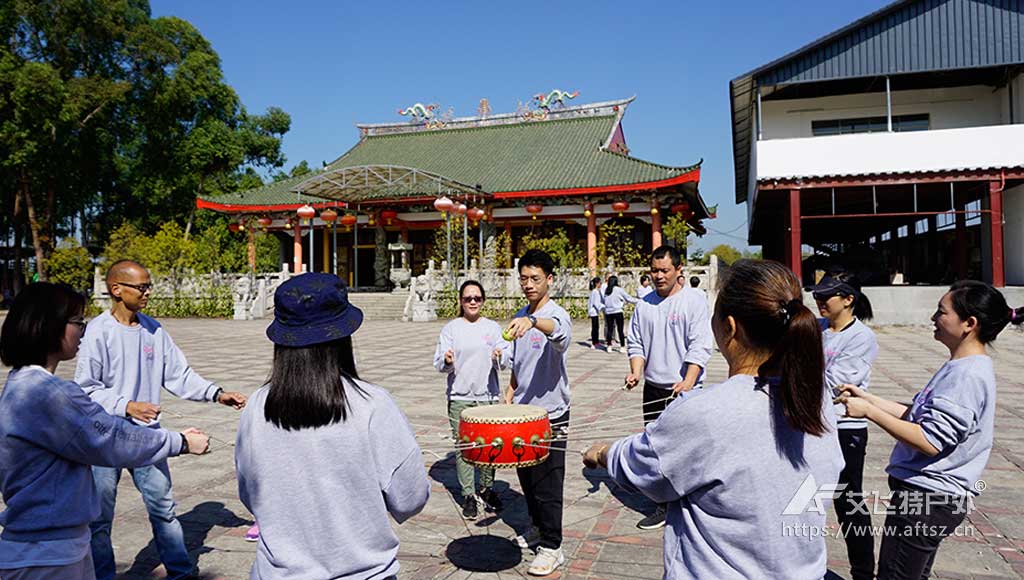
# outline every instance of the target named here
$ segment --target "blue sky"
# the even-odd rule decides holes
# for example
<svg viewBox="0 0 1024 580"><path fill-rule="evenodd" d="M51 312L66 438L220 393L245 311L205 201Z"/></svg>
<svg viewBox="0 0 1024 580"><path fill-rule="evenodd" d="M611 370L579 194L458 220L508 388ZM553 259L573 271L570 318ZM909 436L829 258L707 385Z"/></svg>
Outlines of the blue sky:
<svg viewBox="0 0 1024 580"><path fill-rule="evenodd" d="M735 204L727 81L806 44L887 4L882 0L785 0L781 2L591 1L539 2L412 2L313 0L151 0L154 16L172 15L188 20L208 38L220 55L225 76L251 112L278 105L292 116L292 129L283 139L289 167L305 158L313 167L336 158L359 140L354 123L401 121L395 110L417 102L435 102L459 116L474 115L480 98L488 98L494 113L508 112L537 93L557 88L581 93L575 102L592 102L638 95L623 120L626 139L633 156L668 165L687 165L704 158L701 191L708 204L719 204L718 219L706 222L711 233L695 243L706 250L722 242L745 249L746 208Z"/></svg>

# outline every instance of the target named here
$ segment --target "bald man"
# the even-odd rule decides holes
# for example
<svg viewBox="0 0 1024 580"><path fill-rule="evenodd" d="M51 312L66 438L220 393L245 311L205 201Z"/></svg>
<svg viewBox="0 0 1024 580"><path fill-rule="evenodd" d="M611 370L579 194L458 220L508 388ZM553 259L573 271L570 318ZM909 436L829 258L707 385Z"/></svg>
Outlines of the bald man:
<svg viewBox="0 0 1024 580"><path fill-rule="evenodd" d="M152 289L151 275L141 264L127 259L112 264L107 273L106 281L112 300L112 308L90 321L80 346L75 379L88 395L109 413L141 425L155 428L159 426L161 389L165 389L178 397L195 401L217 402L238 409L244 407L247 398L241 393L224 391L192 370L181 351L156 320L139 312L147 306ZM153 465L129 470L147 508L157 549L170 580L195 578L195 567L188 554L181 525L175 514L169 469L166 460ZM100 497L101 515L91 526L91 549L97 580L113 579L116 571L111 536L117 486L121 473L121 468L93 467L93 478Z"/></svg>

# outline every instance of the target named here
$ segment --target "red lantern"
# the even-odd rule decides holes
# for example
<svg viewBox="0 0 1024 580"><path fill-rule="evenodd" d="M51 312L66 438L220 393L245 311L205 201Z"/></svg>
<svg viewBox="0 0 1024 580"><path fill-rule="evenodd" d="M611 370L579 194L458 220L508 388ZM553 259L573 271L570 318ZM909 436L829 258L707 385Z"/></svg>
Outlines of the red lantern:
<svg viewBox="0 0 1024 580"><path fill-rule="evenodd" d="M304 220L309 220L313 218L316 213L314 208L308 204L301 206L297 211L297 215Z"/></svg>
<svg viewBox="0 0 1024 580"><path fill-rule="evenodd" d="M236 222L232 222L228 224L228 227L229 231L233 233L237 233L241 230L241 226L237 223Z"/></svg>
<svg viewBox="0 0 1024 580"><path fill-rule="evenodd" d="M672 205L671 209L673 213L681 214L689 211L689 203L684 201L680 203Z"/></svg>
<svg viewBox="0 0 1024 580"><path fill-rule="evenodd" d="M350 214L346 214L340 218L340 223L348 228L356 224L357 220L357 216Z"/></svg>
<svg viewBox="0 0 1024 580"><path fill-rule="evenodd" d="M386 225L391 225L392 221L397 218L398 213L393 210L386 210L388 209L380 211L380 218L385 221Z"/></svg>
<svg viewBox="0 0 1024 580"><path fill-rule="evenodd" d="M336 211L329 208L322 211L320 215L320 219L327 223L332 223L338 219L338 215Z"/></svg>
<svg viewBox="0 0 1024 580"><path fill-rule="evenodd" d="M616 201L611 204L612 209L618 213L619 217L622 217L624 212L628 210L630 206L629 202L623 201Z"/></svg>
<svg viewBox="0 0 1024 580"><path fill-rule="evenodd" d="M525 210L531 215L533 220L537 219L537 215L543 211L543 205L535 203L525 205Z"/></svg>
<svg viewBox="0 0 1024 580"><path fill-rule="evenodd" d="M457 203L451 209L452 213L459 215L465 215L467 211L467 206L462 203Z"/></svg>
<svg viewBox="0 0 1024 580"><path fill-rule="evenodd" d="M273 221L270 217L265 216L258 219L258 223L259 223L261 227L266 228L270 227L272 225Z"/></svg>
<svg viewBox="0 0 1024 580"><path fill-rule="evenodd" d="M437 199L434 203L434 208L443 214L448 211L452 209L455 204L450 199L445 196Z"/></svg>
<svg viewBox="0 0 1024 580"><path fill-rule="evenodd" d="M485 216L485 211L480 208L469 208L466 214L469 218L475 222L477 222Z"/></svg>

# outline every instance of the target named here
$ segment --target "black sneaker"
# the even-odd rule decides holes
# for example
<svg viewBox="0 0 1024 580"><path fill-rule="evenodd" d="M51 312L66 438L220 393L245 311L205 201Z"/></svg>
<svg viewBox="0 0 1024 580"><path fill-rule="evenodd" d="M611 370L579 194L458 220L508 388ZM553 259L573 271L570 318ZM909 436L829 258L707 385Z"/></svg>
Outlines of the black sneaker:
<svg viewBox="0 0 1024 580"><path fill-rule="evenodd" d="M637 528L645 530L652 530L661 528L665 525L666 515L666 507L662 505L658 505L654 513L644 518L637 523Z"/></svg>
<svg viewBox="0 0 1024 580"><path fill-rule="evenodd" d="M493 489L489 489L482 491L479 495L485 505L486 510L494 512L500 512L503 508L503 504L498 495Z"/></svg>
<svg viewBox="0 0 1024 580"><path fill-rule="evenodd" d="M476 497L474 495L465 496L462 508L462 514L463 518L472 520L478 517L478 509Z"/></svg>

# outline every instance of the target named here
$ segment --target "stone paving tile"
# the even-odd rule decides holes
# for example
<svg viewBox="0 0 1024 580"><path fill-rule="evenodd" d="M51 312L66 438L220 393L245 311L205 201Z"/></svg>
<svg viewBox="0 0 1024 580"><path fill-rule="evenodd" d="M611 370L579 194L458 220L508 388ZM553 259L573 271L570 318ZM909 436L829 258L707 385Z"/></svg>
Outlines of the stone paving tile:
<svg viewBox="0 0 1024 580"><path fill-rule="evenodd" d="M499 471L496 486L508 507L500 516L489 515L472 523L462 519L452 493L458 494L452 459L444 456L447 427L443 383L430 364L441 323L410 324L369 320L356 336L356 356L362 377L390 389L415 427L422 447L440 455L423 454L433 485L431 500L422 514L396 529L400 539L401 579L493 580L524 577L533 553L519 551L508 539L529 524L515 471ZM971 515L969 535L944 541L933 570L936 578L1024 578L1024 396L1024 381L1016 370L1024 367L1024 333L1004 332L994 350L999 389L995 448L984 476L989 488L976 501L979 511ZM215 437L211 455L171 459L178 510L192 552L206 577L230 580L247 578L255 547L242 537L253 520L237 498L232 451L238 413L221 406L183 401L166 396L163 421L168 428L201 427ZM569 563L553 577L594 580L661 578L662 531L639 531L634 524L653 507L649 500L616 487L601 470L584 473L577 455L570 453L567 461L564 547ZM214 320L165 320L166 327L199 373L227 388L252 393L268 376L273 348L263 333L267 322ZM619 390L628 365L624 354L591 350L579 341L570 351L568 370L573 389L573 424L611 420L598 435L606 439L640 430L640 393ZM871 387L882 396L908 401L946 359L942 348L925 327L890 327L877 330L881 348ZM163 577L140 496L126 477L121 480L113 537L120 572L125 579ZM878 490L882 497L888 492L884 470L894 442L884 432L872 427L865 471L865 488ZM847 578L849 567L842 539L827 539L832 577ZM709 380L718 382L727 376L724 361L717 353L709 365ZM595 434L570 442L569 451L581 451ZM575 337L588 337L589 325L576 325ZM59 373L69 377L75 366L64 362ZM481 572L502 561L504 570ZM874 515L874 525L882 525L884 516Z"/></svg>

